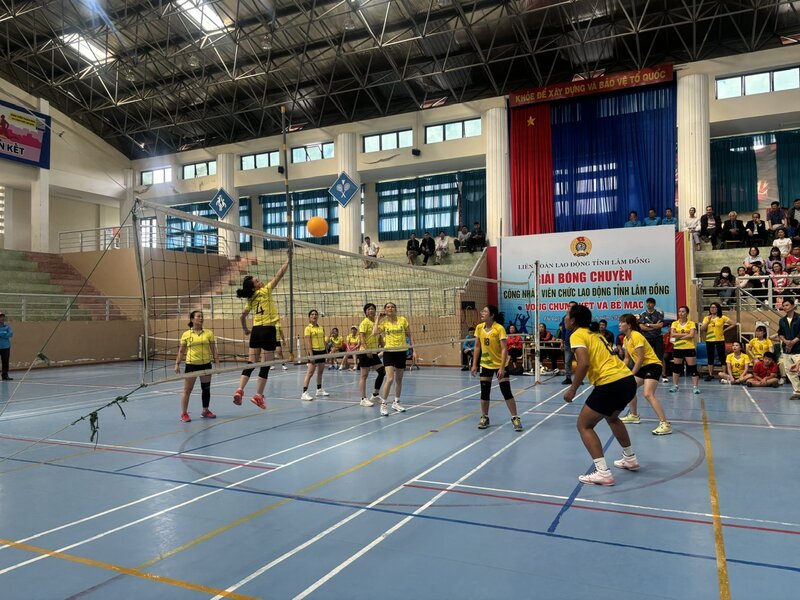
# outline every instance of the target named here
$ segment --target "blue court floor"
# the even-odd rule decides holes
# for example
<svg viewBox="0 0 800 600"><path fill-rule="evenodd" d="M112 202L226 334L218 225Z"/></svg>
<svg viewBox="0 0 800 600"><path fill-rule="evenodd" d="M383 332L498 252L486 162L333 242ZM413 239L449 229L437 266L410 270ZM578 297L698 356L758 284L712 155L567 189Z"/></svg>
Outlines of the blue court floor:
<svg viewBox="0 0 800 600"><path fill-rule="evenodd" d="M671 436L653 437L654 413L640 395L641 425L628 426L642 467L639 472L616 471L614 487L582 486L576 477L592 468L574 425L588 388L570 405L563 403L560 377L537 386L528 376L512 380L525 430L513 432L504 403L492 404L490 429L478 431L478 381L457 369L427 368L406 374L403 398L410 410L381 418L377 408L359 407L355 373L325 371L326 400L299 401L303 368L272 369L267 390L268 410L231 403L236 374L215 375L212 383L214 420L200 420L200 391L197 385L190 404L191 424L178 421L180 381L139 390L124 407L126 419L115 406L101 412L98 446L90 443L88 423L69 423L137 385L140 363L40 370L0 385L0 457L0 597L13 599L110 598L182 598L479 599L512 598L617 599L795 599L800 585L800 510L797 503L800 402L789 401L789 388L758 390L708 383L696 397L685 383L677 395L660 385L658 392L676 432ZM606 424L597 427L610 462L621 453Z"/></svg>

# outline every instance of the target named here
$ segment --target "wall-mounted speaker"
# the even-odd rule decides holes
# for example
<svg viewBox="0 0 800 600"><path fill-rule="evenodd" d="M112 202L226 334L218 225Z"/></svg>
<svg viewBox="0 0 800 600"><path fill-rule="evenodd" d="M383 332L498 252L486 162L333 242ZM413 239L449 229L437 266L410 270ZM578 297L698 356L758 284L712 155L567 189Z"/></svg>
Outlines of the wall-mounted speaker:
<svg viewBox="0 0 800 600"><path fill-rule="evenodd" d="M284 174L285 170L283 166L281 165L280 164L277 168L279 174Z"/></svg>
<svg viewBox="0 0 800 600"><path fill-rule="evenodd" d="M412 155L416 157L420 156L421 154L421 150L417 148L413 148L411 151Z"/></svg>

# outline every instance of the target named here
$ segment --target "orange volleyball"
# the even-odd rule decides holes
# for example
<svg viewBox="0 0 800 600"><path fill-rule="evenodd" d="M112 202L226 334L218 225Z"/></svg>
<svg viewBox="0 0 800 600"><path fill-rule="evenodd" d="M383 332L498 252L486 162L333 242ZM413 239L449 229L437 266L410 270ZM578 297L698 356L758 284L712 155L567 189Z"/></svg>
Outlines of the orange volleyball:
<svg viewBox="0 0 800 600"><path fill-rule="evenodd" d="M307 229L310 235L316 237L322 237L326 235L328 231L328 225L327 221L323 217L315 216L307 221Z"/></svg>

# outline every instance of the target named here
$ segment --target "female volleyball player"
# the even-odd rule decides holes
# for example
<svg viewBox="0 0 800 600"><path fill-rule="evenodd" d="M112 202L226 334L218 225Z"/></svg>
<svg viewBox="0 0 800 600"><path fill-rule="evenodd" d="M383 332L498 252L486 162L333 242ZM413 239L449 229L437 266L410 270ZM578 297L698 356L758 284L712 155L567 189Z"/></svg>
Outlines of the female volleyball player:
<svg viewBox="0 0 800 600"><path fill-rule="evenodd" d="M517 414L516 402L510 386L510 382L506 372L509 360L505 328L499 323L504 320L500 314L497 307L492 305L482 307L480 314L483 321L476 326L475 331L476 340L472 363L471 374L476 376L480 365L481 416L478 425L478 429L486 429L490 423L488 415L490 403L490 393L493 377L497 377L500 390L510 414L514 431L523 431L521 420Z"/></svg>
<svg viewBox="0 0 800 600"><path fill-rule="evenodd" d="M276 327L279 317L272 293L288 269L291 252L291 247L288 252L289 256L272 279L265 285L261 280L249 275L244 278L241 288L237 290L236 296L247 300L245 308L241 314L240 319L245 336L250 335L248 363L273 361L278 338ZM263 393L269 373L270 366L263 366L259 370L256 393L250 401L261 409L266 409ZM244 368L240 378L240 385L234 393L233 398L234 404L241 405L245 387L251 376L254 368ZM247 326L247 317L250 312L254 313L252 332Z"/></svg>
<svg viewBox="0 0 800 600"><path fill-rule="evenodd" d="M356 370L357 355L355 353L359 350L360 342L360 338L357 326L353 325L350 329L350 333L345 337L344 348L347 354L342 359L338 370L343 370L349 367L351 357L354 365L350 368L351 372Z"/></svg>
<svg viewBox="0 0 800 600"><path fill-rule="evenodd" d="M359 386L361 395L360 405L366 407L373 407L375 399L380 398L380 390L384 380L386 372L379 355L380 348L378 336L373 333L375 325L376 305L368 302L363 308L365 316L359 326L358 331L360 344L359 349L364 352L359 354L357 359L360 372ZM370 368L376 369L377 373L371 400L366 397L366 384Z"/></svg>
<svg viewBox="0 0 800 600"><path fill-rule="evenodd" d="M338 353L343 351L344 347L345 339L340 333L338 327L333 327L327 342L326 347L328 353ZM328 360L330 369L337 369L336 359L330 358ZM338 367L341 371L342 369L343 361Z"/></svg>
<svg viewBox="0 0 800 600"><path fill-rule="evenodd" d="M636 380L637 386L643 386L645 398L654 410L659 419L659 426L651 432L655 435L667 435L672 433L671 425L667 420L663 407L655 395L662 369L662 364L655 352L640 330L637 317L632 314L624 314L619 317L619 331L624 334L623 346L625 350L625 360ZM623 423L640 424L640 419L637 409L637 399L635 395L631 402L628 414L620 419Z"/></svg>
<svg viewBox="0 0 800 600"><path fill-rule="evenodd" d="M181 335L179 350L175 366L175 372L180 374L180 364L185 358L186 362L185 370L186 374L199 371L207 371L212 368L211 360L219 367L219 359L216 342L212 331L203 328L204 317L202 311L196 310L190 313L189 329ZM211 384L211 374L200 376L203 409L201 414L203 418L216 418L215 414L210 410ZM190 422L191 420L188 410L189 399L197 377L184 378L184 387L181 399L181 413L180 420L184 422Z"/></svg>
<svg viewBox="0 0 800 600"><path fill-rule="evenodd" d="M405 412L406 408L400 404L402 384L406 362L407 348L412 348L412 359L416 359L416 352L413 347L408 320L403 316L398 316L396 304L390 302L385 304L384 309L380 314L373 327L372 335L382 334L384 342L383 362L386 370L386 379L381 400L380 415L388 416L388 408L385 404L394 383L394 400L391 407L397 412Z"/></svg>
<svg viewBox="0 0 800 600"><path fill-rule="evenodd" d="M736 323L726 315L724 315L720 304L716 302L712 302L709 308L709 313L703 320L700 326L700 332L706 332L706 347L708 363L708 373L704 381L710 381L714 379L714 372L715 352L719 358L722 367L724 372L726 363L725 342L725 332L736 327Z"/></svg>
<svg viewBox="0 0 800 600"><path fill-rule="evenodd" d="M678 320L673 322L670 327L670 334L673 341L673 384L669 391L673 393L677 392L679 388L679 377L683 370L683 364L685 359L687 375L692 376L693 394L700 394L699 379L696 361L696 348L697 324L688 319L689 311L688 306L680 306L678 310Z"/></svg>
<svg viewBox="0 0 800 600"><path fill-rule="evenodd" d="M323 375L325 368L325 358L315 358L315 356L326 354L326 339L324 329L318 323L319 316L318 311L312 309L308 314L309 322L304 331L305 346L306 354L309 358L307 372L304 378L303 387L302 400L310 401L314 399L308 391L308 387L315 370L317 375L316 380L316 396L329 396L330 394L323 389L322 385Z"/></svg>
<svg viewBox="0 0 800 600"><path fill-rule="evenodd" d="M773 341L767 338L767 328L763 325L758 325L755 330L755 337L749 340L746 347L746 351L753 364L763 359L764 354L773 350Z"/></svg>
<svg viewBox="0 0 800 600"><path fill-rule="evenodd" d="M616 467L629 470L638 470L640 466L633 450L625 424L619 418L619 414L636 395L636 381L631 372L619 358L614 349L597 331L600 327L593 323L591 312L586 306L578 304L571 307L565 318L565 327L573 332L570 337L570 345L577 360L577 364L572 383L563 395L565 402L572 402L583 377L587 375L590 382L594 387L578 416L577 427L583 442L595 464L595 472L577 477L583 484L614 485L614 479L604 457L602 443L593 428L604 418L622 449L622 458L613 462Z"/></svg>

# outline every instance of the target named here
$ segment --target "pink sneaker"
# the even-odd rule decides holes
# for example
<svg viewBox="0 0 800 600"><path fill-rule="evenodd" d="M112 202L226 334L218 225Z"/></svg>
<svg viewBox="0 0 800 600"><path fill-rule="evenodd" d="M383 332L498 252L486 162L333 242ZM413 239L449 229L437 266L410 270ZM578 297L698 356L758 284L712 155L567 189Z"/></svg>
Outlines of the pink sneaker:
<svg viewBox="0 0 800 600"><path fill-rule="evenodd" d="M181 421L186 423L191 422L191 419L188 413L182 413L180 417L180 419Z"/></svg>
<svg viewBox="0 0 800 600"><path fill-rule="evenodd" d="M609 486L615 485L614 478L610 471L601 472L597 470L587 475L582 475L578 477L580 482L586 484L591 484Z"/></svg>
<svg viewBox="0 0 800 600"><path fill-rule="evenodd" d="M238 388L234 393L233 398L233 403L236 405L241 405L244 393L244 391L242 388Z"/></svg>
<svg viewBox="0 0 800 600"><path fill-rule="evenodd" d="M266 405L264 400L264 396L261 394L255 394L251 400L251 402L261 409L266 409Z"/></svg>
<svg viewBox="0 0 800 600"><path fill-rule="evenodd" d="M210 419L214 419L217 415L214 413L209 409L204 409L201 414L202 418Z"/></svg>

